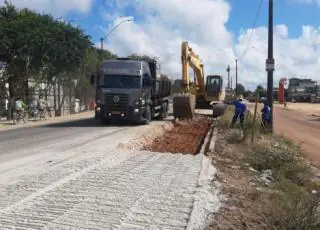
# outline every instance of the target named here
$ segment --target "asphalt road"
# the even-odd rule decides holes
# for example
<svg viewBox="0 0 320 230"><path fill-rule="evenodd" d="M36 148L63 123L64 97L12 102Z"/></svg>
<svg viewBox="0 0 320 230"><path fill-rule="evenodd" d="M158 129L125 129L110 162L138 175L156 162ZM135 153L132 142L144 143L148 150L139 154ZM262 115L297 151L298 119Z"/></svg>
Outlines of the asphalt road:
<svg viewBox="0 0 320 230"><path fill-rule="evenodd" d="M107 127L100 125L99 121L91 118L78 119L80 120L45 125L36 127L31 127L9 130L4 132L0 132L0 162L4 158L12 159L36 153L41 149L45 150L49 148L56 151L73 146L77 146L110 135L112 135L120 131L127 129L128 127L122 125ZM112 142L105 144L113 144Z"/></svg>

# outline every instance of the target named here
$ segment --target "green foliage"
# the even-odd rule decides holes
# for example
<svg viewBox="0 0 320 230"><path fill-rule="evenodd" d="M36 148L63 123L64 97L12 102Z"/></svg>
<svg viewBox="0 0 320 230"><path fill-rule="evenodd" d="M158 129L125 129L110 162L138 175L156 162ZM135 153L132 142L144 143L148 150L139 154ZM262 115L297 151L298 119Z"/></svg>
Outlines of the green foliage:
<svg viewBox="0 0 320 230"><path fill-rule="evenodd" d="M254 129L254 134L256 135L260 133L261 129L261 124L259 119L257 118L255 123L254 124L253 118L254 118L252 114L248 111L247 111L245 115L245 117L243 133L240 132L240 124L238 120L236 124L234 132L231 132L229 137L227 138L229 142L229 143L233 143L242 141L246 141L249 136L252 132ZM234 110L235 112L234 106L228 106L224 115L219 119L217 124L218 128L223 129L229 129L231 124L232 119L234 115Z"/></svg>
<svg viewBox="0 0 320 230"><path fill-rule="evenodd" d="M6 75L10 84L10 94L14 94L15 89L11 88L15 85L22 84L22 82L29 77L51 81L55 78L59 78L63 77L64 80L76 79L80 80L81 84L88 84L86 78L89 72L95 70L100 63L102 58L109 59L117 57L110 52L105 50L101 53L97 48L93 47L90 37L85 34L80 28L74 28L71 24L59 21L48 15L42 14L26 9L18 9L13 5L6 1L4 5L0 7L0 61L7 63Z"/></svg>
<svg viewBox="0 0 320 230"><path fill-rule="evenodd" d="M295 229L308 229L313 230L320 229L319 196L311 193L293 183L289 182L281 182L282 188L281 192L274 194L271 198L271 208L272 210L267 218L269 223L270 229L280 230Z"/></svg>
<svg viewBox="0 0 320 230"><path fill-rule="evenodd" d="M244 94L246 90L244 86L241 84L237 84L237 90L239 95L243 95L244 97L243 93Z"/></svg>
<svg viewBox="0 0 320 230"><path fill-rule="evenodd" d="M249 90L247 90L242 93L244 98L246 98L252 95L254 93Z"/></svg>
<svg viewBox="0 0 320 230"><path fill-rule="evenodd" d="M132 54L127 57L130 58L134 60L142 60L149 61L155 59L147 55L142 55Z"/></svg>
<svg viewBox="0 0 320 230"><path fill-rule="evenodd" d="M102 52L102 56L103 60L105 60L116 59L117 57L118 56L114 54L107 50L103 50ZM95 51L95 52L99 53L100 56L101 54L101 50L99 50L95 48L94 47Z"/></svg>
<svg viewBox="0 0 320 230"><path fill-rule="evenodd" d="M267 97L267 91L263 86L259 85L258 85L254 93L254 96L256 96L259 91L260 98L261 97Z"/></svg>
<svg viewBox="0 0 320 230"><path fill-rule="evenodd" d="M319 206L320 198L318 194L313 194L312 190L319 190L319 185L312 180L312 172L301 156L299 148L281 137L277 136L268 136L266 139L261 141L249 149L246 160L252 165L252 167L260 171L270 169L275 177L276 182L273 186L276 192L271 194L270 199L270 214L267 218L269 228L282 230L289 229L320 229L320 219Z"/></svg>

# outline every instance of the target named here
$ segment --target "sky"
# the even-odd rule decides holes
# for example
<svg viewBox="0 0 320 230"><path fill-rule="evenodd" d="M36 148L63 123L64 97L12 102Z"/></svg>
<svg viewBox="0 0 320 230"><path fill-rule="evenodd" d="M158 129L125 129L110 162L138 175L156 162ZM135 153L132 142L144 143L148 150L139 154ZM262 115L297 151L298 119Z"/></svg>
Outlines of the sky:
<svg viewBox="0 0 320 230"><path fill-rule="evenodd" d="M158 57L162 67L162 71L174 79L180 78L181 74L180 50L182 41L188 41L190 45L203 61L205 74L220 74L227 80L226 67L230 65L234 85L235 81L235 59L238 58L238 81L250 89L254 89L258 84L267 85L267 74L265 70L265 61L267 57L268 17L268 0L263 0L256 22L254 23L259 8L260 0L66 0L10 0L18 7L27 7L45 13L53 14L57 18L61 18L83 28L92 38L94 43L99 46L100 38L104 37L104 48L120 56L126 56L133 53ZM277 85L280 79L293 77L310 78L320 81L320 0L274 0L274 55L275 61L274 84ZM125 19L132 19L132 21L122 23L107 37L108 32ZM1 5L5 0L0 0Z"/></svg>

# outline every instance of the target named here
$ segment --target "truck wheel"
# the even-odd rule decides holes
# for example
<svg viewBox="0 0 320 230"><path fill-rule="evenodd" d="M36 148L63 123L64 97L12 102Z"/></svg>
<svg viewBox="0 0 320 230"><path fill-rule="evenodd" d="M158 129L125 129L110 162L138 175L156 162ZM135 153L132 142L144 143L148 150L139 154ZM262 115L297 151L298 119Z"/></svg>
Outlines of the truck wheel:
<svg viewBox="0 0 320 230"><path fill-rule="evenodd" d="M147 124L149 124L151 121L151 115L152 117L151 113L151 109L150 106L147 106L146 111L146 120L142 123Z"/></svg>

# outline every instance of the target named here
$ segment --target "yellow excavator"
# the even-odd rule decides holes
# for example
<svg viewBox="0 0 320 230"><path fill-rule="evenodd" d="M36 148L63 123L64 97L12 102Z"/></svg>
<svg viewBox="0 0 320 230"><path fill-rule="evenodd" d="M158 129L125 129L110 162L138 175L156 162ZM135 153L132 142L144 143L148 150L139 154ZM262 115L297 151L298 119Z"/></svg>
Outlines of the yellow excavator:
<svg viewBox="0 0 320 230"><path fill-rule="evenodd" d="M223 77L219 75L208 75L206 79L205 78L202 61L189 45L187 41L183 41L181 47L182 76L182 84L183 94L176 95L173 99L173 110L175 118L185 118L192 119L194 114L194 109L197 108L201 109L205 109L214 108L211 106L218 104L223 104L225 97L225 90L223 84ZM189 70L190 66L194 71L194 80L190 82ZM212 112L215 114L215 111Z"/></svg>

